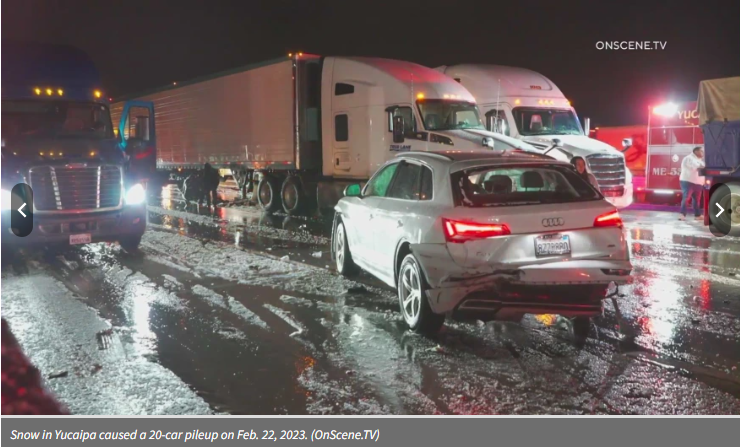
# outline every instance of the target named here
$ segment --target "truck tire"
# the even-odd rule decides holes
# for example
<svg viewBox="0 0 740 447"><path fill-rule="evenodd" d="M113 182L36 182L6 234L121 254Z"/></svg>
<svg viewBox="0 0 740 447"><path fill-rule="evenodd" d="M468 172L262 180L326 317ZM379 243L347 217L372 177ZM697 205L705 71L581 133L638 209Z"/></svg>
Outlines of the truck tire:
<svg viewBox="0 0 740 447"><path fill-rule="evenodd" d="M306 196L299 178L293 175L286 177L281 188L281 197L283 208L288 215L293 216L300 214L305 208Z"/></svg>
<svg viewBox="0 0 740 447"><path fill-rule="evenodd" d="M138 249L143 235L139 234L140 235L133 235L124 237L118 241L120 245L127 253L135 253Z"/></svg>
<svg viewBox="0 0 740 447"><path fill-rule="evenodd" d="M265 211L271 213L278 210L281 206L280 192L281 188L279 179L272 175L266 174L267 175L262 175L257 188L257 200L261 208Z"/></svg>
<svg viewBox="0 0 740 447"><path fill-rule="evenodd" d="M578 345L582 346L586 343L591 327L591 318L587 317L575 317L572 321L573 334L575 343Z"/></svg>

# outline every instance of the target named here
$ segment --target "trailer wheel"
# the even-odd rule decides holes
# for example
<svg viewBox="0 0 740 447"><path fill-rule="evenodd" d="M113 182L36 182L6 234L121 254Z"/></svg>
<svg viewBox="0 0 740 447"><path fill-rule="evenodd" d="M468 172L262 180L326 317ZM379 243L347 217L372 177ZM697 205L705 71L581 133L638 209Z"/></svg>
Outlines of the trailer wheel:
<svg viewBox="0 0 740 447"><path fill-rule="evenodd" d="M258 185L258 201L261 208L267 212L273 212L278 210L281 206L280 193L280 184L279 179L271 175L267 174L268 175L262 175Z"/></svg>
<svg viewBox="0 0 740 447"><path fill-rule="evenodd" d="M283 183L281 190L281 196L283 208L288 215L298 215L303 210L306 199L300 180L295 176L287 176Z"/></svg>

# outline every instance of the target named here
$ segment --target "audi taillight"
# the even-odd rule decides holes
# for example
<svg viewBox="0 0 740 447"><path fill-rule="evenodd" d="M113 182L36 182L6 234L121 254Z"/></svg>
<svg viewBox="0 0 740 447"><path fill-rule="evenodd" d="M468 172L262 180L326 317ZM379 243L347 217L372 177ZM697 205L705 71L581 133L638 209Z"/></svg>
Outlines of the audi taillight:
<svg viewBox="0 0 740 447"><path fill-rule="evenodd" d="M617 210L615 210L596 217L594 223L594 227L613 227L611 226L622 228L623 224L622 220Z"/></svg>
<svg viewBox="0 0 740 447"><path fill-rule="evenodd" d="M481 239L511 234L509 227L504 224L485 224L470 222L457 221L446 219L442 219L446 240L449 242L463 242L475 239Z"/></svg>

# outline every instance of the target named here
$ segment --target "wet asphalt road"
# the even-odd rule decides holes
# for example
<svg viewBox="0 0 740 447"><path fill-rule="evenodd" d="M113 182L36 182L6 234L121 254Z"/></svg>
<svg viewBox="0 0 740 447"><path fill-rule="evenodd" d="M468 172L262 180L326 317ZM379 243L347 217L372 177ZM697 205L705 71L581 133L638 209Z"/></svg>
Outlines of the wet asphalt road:
<svg viewBox="0 0 740 447"><path fill-rule="evenodd" d="M206 209L184 208L178 192L170 187L150 207L150 225L139 254L126 254L117 245L96 244L63 252L26 252L2 268L2 313L32 361L41 369L51 390L77 414L558 414L740 414L740 239L716 238L696 222L678 222L672 214L650 211L623 211L633 256L635 284L622 288L618 303L625 322L619 327L612 302L607 301L605 317L596 319L585 346L575 345L568 322L555 316L528 316L520 323L448 323L434 340L405 332L392 291L365 274L353 282L337 276L331 266L328 243L330 220L266 216L247 206L220 207L212 217Z"/></svg>

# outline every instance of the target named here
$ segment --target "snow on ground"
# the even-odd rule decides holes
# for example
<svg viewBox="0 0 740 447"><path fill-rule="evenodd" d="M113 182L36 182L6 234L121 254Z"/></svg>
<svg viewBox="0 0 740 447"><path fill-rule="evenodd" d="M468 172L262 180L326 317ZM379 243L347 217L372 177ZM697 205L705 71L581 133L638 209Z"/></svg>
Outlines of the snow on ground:
<svg viewBox="0 0 740 447"><path fill-rule="evenodd" d="M148 211L155 214L171 216L187 222L193 222L201 225L225 227L230 233L243 229L245 233L267 238L288 241L318 245L326 245L330 244L330 238L320 235L311 234L305 230L295 231L279 228L261 223L260 219L264 217L262 212L252 207L240 207L218 208L220 217L196 214L190 212L170 209L149 205ZM268 216L271 222L284 219L275 216ZM297 225L298 230L307 225ZM300 221L297 218L290 218Z"/></svg>
<svg viewBox="0 0 740 447"><path fill-rule="evenodd" d="M212 241L203 241L163 231L147 231L142 240L142 249L153 251L159 256L151 258L158 263L162 258L168 264L175 263L182 265L196 273L205 276L218 277L243 284L278 288L283 290L322 295L339 295L354 287L369 287L330 273L324 269L292 261L285 261L267 254L241 249L228 244ZM376 291L390 296L388 291Z"/></svg>
<svg viewBox="0 0 740 447"><path fill-rule="evenodd" d="M295 329L297 330L289 335L293 337L301 335L307 332L307 328L303 325L290 316L290 313L279 308L266 303L263 306L272 312Z"/></svg>
<svg viewBox="0 0 740 447"><path fill-rule="evenodd" d="M67 290L64 285L43 272L36 272L23 276L3 275L2 314L11 324L11 328L29 358L47 377L46 384L74 414L102 415L187 414L213 414L208 404L169 370L134 353L125 347L119 332L115 330L93 310ZM105 338L105 350L98 343ZM48 379L52 375L63 375L59 378ZM28 296L34 296L34 301L27 300ZM63 352L69 355L58 355Z"/></svg>
<svg viewBox="0 0 740 447"><path fill-rule="evenodd" d="M195 294L205 299L211 304L225 310L229 311L238 316L248 323L265 329L269 330L269 327L262 319L231 296L224 296L196 283L191 289Z"/></svg>

